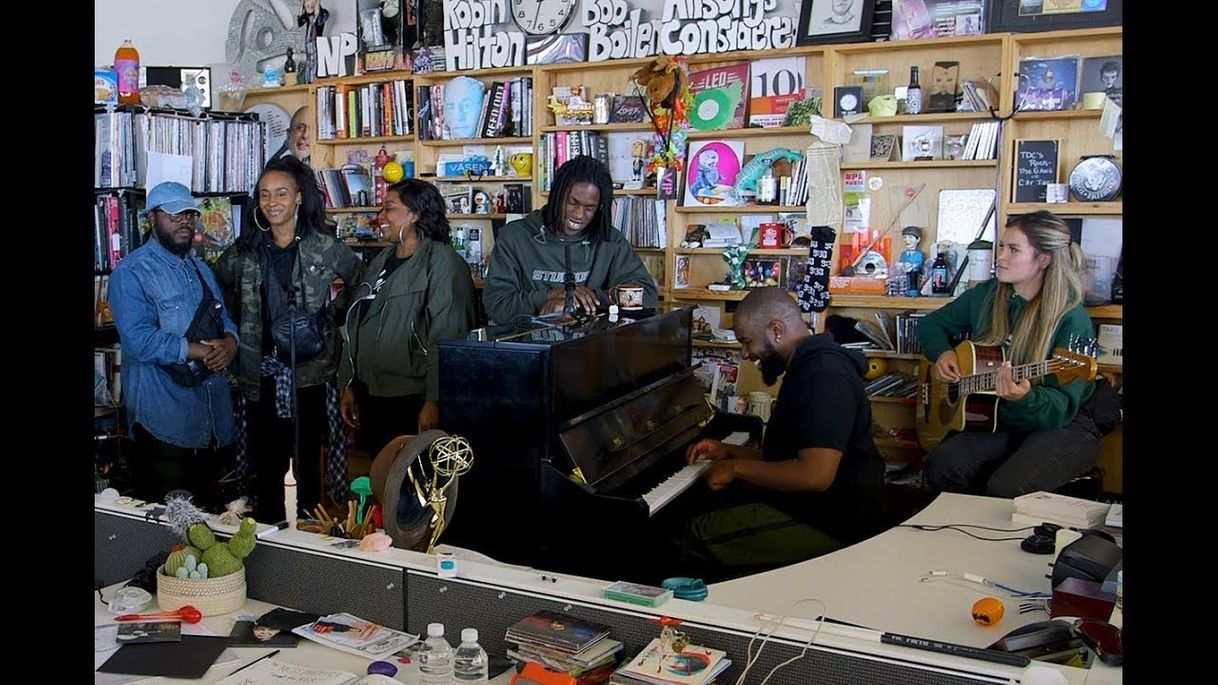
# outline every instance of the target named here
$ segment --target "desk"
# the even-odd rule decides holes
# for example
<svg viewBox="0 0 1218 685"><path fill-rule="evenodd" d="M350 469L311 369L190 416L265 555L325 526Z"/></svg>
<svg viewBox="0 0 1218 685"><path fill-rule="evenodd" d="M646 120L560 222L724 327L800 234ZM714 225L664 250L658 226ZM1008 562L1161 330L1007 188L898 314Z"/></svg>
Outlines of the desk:
<svg viewBox="0 0 1218 685"><path fill-rule="evenodd" d="M289 663L317 668L344 670L362 677L371 661L355 655L329 648L302 638L297 647L281 649L272 659ZM185 682L208 684L217 682L242 666L273 650L253 647L249 648L230 648L242 661L215 665L201 679L191 680L160 678L151 678L140 680L138 685L167 685ZM204 617L201 624L220 636L227 636L231 631L237 615L244 614L259 616L275 608L272 604L255 600L247 600L246 604L238 611L228 614ZM113 615L97 600L95 595L95 625L105 625L113 622ZM394 678L404 683L417 684L419 679L404 665L398 665L402 668ZM498 685L506 685L515 671L511 668L489 682ZM103 589L103 596L108 599L122 584L117 584ZM460 629L446 626L446 637L452 642L454 636L448 633ZM147 611L156 611L155 596L154 601ZM97 674L108 678L116 674Z"/></svg>

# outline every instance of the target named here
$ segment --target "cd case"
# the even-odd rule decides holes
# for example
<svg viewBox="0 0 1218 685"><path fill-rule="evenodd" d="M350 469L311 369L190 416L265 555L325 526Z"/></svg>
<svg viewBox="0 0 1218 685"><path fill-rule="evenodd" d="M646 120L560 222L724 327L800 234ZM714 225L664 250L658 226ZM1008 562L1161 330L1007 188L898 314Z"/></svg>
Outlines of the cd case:
<svg viewBox="0 0 1218 685"><path fill-rule="evenodd" d="M623 581L619 581L605 587L603 591L603 597L651 607L658 607L673 597L672 590L663 588L643 585Z"/></svg>

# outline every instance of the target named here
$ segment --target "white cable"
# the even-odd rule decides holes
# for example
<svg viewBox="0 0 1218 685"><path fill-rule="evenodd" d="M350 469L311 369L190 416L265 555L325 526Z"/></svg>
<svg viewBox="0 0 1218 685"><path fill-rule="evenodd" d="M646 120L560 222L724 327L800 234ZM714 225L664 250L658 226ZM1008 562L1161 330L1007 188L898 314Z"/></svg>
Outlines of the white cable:
<svg viewBox="0 0 1218 685"><path fill-rule="evenodd" d="M743 670L734 685L743 685L749 671L760 655L773 633L784 625L791 612L798 606L805 602L817 602L821 608L820 616L815 629L799 654L775 666L759 684L764 685L774 673L784 666L789 664L803 657L817 636L826 618L827 608L823 601L817 598L804 597L791 604L773 627L769 630L755 654L752 653L753 644L773 619L763 622L751 639L746 649L746 660Z"/></svg>

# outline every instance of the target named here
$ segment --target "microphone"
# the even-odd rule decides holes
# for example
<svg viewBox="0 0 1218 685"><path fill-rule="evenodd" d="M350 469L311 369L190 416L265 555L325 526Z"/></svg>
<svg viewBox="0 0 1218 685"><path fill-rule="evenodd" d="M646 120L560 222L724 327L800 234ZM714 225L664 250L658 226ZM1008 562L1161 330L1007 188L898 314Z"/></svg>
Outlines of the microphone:
<svg viewBox="0 0 1218 685"><path fill-rule="evenodd" d="M574 302L574 294L576 286L575 280L575 276L572 270L571 259L571 244L568 242L564 244L565 256L565 267L564 282L565 296L564 313L569 315L573 313L575 307Z"/></svg>

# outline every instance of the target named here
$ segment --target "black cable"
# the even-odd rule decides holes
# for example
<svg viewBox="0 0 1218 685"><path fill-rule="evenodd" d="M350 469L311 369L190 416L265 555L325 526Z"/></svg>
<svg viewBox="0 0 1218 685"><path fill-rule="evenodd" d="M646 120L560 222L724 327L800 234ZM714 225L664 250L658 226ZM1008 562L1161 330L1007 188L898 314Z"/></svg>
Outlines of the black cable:
<svg viewBox="0 0 1218 685"><path fill-rule="evenodd" d="M966 524L925 525L907 524L902 524L896 527L902 527L931 532L938 532L944 530L951 530L962 533L976 539L984 541L1021 541L1025 539L1024 537L1011 537L993 538L976 535L961 528L966 527L978 528L1000 532L1015 532L1032 529L1034 526L1014 530L991 528Z"/></svg>

